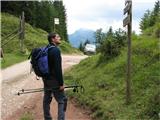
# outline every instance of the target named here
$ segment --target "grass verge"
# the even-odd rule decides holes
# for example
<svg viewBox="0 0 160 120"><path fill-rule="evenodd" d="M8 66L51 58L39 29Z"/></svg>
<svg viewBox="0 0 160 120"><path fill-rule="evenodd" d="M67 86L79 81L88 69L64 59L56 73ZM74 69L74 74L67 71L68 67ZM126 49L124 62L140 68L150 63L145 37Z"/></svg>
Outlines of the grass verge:
<svg viewBox="0 0 160 120"><path fill-rule="evenodd" d="M68 93L68 95L75 98L79 103L81 105L89 107L92 111L92 117L98 120L123 119L127 120L129 119L133 120L140 119L147 119L154 120L159 119L160 109L160 95L159 91L160 81L160 63L159 59L160 53L158 45L159 41L157 38L142 36L133 41L132 52L132 71L131 82L132 100L130 104L126 105L125 93L126 89L126 68L127 52L126 48L123 49L118 57L109 60L105 60L101 61L101 55L99 54L81 61L79 65L74 66L71 70L65 73L66 84L72 84L75 82L83 85L85 89L85 92L76 94L71 92Z"/></svg>

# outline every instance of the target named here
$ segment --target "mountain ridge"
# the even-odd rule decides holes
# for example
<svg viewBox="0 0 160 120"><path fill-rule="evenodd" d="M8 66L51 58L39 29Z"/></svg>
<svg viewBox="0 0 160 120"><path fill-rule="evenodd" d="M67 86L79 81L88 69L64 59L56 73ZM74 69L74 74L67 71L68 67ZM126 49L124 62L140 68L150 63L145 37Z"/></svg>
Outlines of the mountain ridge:
<svg viewBox="0 0 160 120"><path fill-rule="evenodd" d="M72 46L78 48L81 42L82 43L83 43L87 40L88 40L92 43L96 42L95 41L95 34L94 36L95 33L96 32L90 29L81 28L77 30L73 33L69 35L69 41Z"/></svg>

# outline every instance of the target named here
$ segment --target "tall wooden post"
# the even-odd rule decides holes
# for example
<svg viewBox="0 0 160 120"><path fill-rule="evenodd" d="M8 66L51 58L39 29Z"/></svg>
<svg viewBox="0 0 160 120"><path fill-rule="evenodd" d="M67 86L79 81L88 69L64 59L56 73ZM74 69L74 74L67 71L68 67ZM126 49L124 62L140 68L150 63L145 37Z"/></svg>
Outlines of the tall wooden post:
<svg viewBox="0 0 160 120"><path fill-rule="evenodd" d="M128 13L127 17L123 20L123 26L124 28L127 24L127 28L128 32L127 34L128 38L127 36L128 42L128 46L127 61L127 66L126 81L126 103L129 104L131 100L131 41L132 25L132 0L126 0L125 3L126 7L124 9L124 16L127 12Z"/></svg>
<svg viewBox="0 0 160 120"><path fill-rule="evenodd" d="M22 13L22 52L24 52L24 43L25 31L25 21L24 10Z"/></svg>
<svg viewBox="0 0 160 120"><path fill-rule="evenodd" d="M24 12L22 12L22 16L20 18L20 27L19 32L20 32L19 36L20 42L20 48L21 52L24 52L24 43L25 29L25 21Z"/></svg>
<svg viewBox="0 0 160 120"><path fill-rule="evenodd" d="M3 58L4 58L4 53L2 48L0 48L0 57Z"/></svg>
<svg viewBox="0 0 160 120"><path fill-rule="evenodd" d="M22 27L22 23L21 25L22 21L21 16L19 18L19 42L20 52L21 50L21 45L22 47L21 42L21 37Z"/></svg>

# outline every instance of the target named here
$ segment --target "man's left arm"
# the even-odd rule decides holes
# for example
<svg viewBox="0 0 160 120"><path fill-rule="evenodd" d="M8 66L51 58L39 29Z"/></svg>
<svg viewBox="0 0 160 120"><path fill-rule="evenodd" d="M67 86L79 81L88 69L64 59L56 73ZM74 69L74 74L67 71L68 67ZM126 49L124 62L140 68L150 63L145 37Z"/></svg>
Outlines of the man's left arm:
<svg viewBox="0 0 160 120"><path fill-rule="evenodd" d="M61 53L59 49L56 49L55 53L54 54L54 58L55 68L55 72L56 78L59 83L60 86L63 86L64 82L63 80L62 67L61 60L62 62L61 57Z"/></svg>

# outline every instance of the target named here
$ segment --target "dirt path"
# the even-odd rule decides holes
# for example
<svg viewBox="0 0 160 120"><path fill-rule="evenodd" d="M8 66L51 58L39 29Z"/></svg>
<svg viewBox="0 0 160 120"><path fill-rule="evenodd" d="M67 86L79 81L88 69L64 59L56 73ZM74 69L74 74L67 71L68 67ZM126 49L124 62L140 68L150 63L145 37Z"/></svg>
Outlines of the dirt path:
<svg viewBox="0 0 160 120"><path fill-rule="evenodd" d="M42 102L43 94L43 93L28 94L26 95L16 96L15 93L19 90L23 88L25 89L34 88L39 88L43 86L42 82L41 80L37 81L34 74L29 74L29 61L25 61L25 62L18 64L6 69L1 71L2 75L2 99L2 103L1 108L2 106L1 112L2 116L2 120L19 120L24 113L28 112L32 114L33 114L34 120L43 120ZM69 102L66 114L66 120L91 120L91 119L88 112L82 108L76 105L74 101L73 100L69 100ZM63 55L62 59L63 63L62 65L63 67L63 71L64 71L69 68L73 65L78 64L80 60L81 60L87 57L86 56L82 56L72 55L73 56L67 55ZM57 118L57 104L54 99L53 99L51 107L51 112L54 120Z"/></svg>

